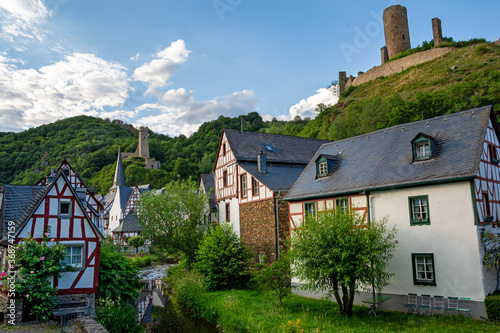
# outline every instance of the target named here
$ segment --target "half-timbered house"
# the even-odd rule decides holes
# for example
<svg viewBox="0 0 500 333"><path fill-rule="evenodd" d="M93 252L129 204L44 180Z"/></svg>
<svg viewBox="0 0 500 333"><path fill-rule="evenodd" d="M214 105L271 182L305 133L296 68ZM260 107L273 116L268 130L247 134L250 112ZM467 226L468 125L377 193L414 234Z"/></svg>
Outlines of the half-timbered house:
<svg viewBox="0 0 500 333"><path fill-rule="evenodd" d="M392 298L383 306L402 311L408 293L472 298L473 317L486 316L483 303L485 297L496 290L496 273L486 270L482 263L483 247L479 238L480 229L485 228L491 230L500 223L500 171L498 155L500 131L496 117L490 106L471 110L393 127L324 145L320 148L285 198L289 203L289 218L291 230L298 229L308 213L313 215L322 210L350 206L368 219L375 220L387 219L389 227L395 226L398 230L395 254L387 270L394 275L387 287L380 291ZM361 294L358 303L368 296Z"/></svg>
<svg viewBox="0 0 500 333"><path fill-rule="evenodd" d="M56 173L52 172L49 176L41 180L35 186L5 185L1 209L0 220L2 226L2 266L9 267L6 263L9 240L16 245L27 237L32 237L36 240L41 241L46 231L50 230L48 237L53 242L58 242L66 246L67 254L67 262L76 268L76 272L63 272L60 278L53 277L52 285L58 289L57 302L74 304L75 303L93 304L97 292L100 256L100 247L103 236L99 228L101 206L94 197L92 190L86 187L84 182L65 160Z"/></svg>
<svg viewBox="0 0 500 333"><path fill-rule="evenodd" d="M287 204L282 199L304 169L311 158L320 146L329 141L298 137L224 129L221 135L214 169L215 185L215 198L218 209L219 221L226 221L232 224L235 231L245 243L254 249L256 262L266 256L269 262L274 261L279 255L279 240L286 237L289 229Z"/></svg>
<svg viewBox="0 0 500 333"><path fill-rule="evenodd" d="M104 208L104 221L103 226L105 235L112 236L115 243L120 246L123 251L134 251L134 248L129 246L126 240L129 237L141 235L142 227L138 222L135 216L128 216L137 212L137 203L142 193L151 190L150 184L131 187L126 185L122 160L122 156L119 148L113 184L108 194L103 197L101 201ZM141 250L148 250L151 243L147 242ZM125 222L126 225L121 225Z"/></svg>

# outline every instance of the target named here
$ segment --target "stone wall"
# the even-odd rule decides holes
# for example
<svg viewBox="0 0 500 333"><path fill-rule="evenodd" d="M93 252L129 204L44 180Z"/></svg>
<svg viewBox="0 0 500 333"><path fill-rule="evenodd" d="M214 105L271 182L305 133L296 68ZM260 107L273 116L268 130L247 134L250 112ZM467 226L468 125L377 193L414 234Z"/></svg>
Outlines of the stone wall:
<svg viewBox="0 0 500 333"><path fill-rule="evenodd" d="M259 262L259 254L265 255L268 259L267 263L269 264L275 261L277 257L276 220L275 221L276 211L275 199L269 199L240 205L240 232L241 238L245 244L253 248L255 262ZM287 193L280 193L278 203L279 234L281 239L287 238L289 234L288 221L288 204L281 200Z"/></svg>
<svg viewBox="0 0 500 333"><path fill-rule="evenodd" d="M23 301L22 298L16 299L10 298L5 295L0 293L0 310L3 314L3 321L4 325L21 325L22 321Z"/></svg>
<svg viewBox="0 0 500 333"><path fill-rule="evenodd" d="M77 328L79 332L86 333L106 333L108 332L102 325L92 318L90 317L83 317L85 318L80 318L75 320L75 325Z"/></svg>
<svg viewBox="0 0 500 333"><path fill-rule="evenodd" d="M435 48L425 51L416 53L384 64L380 66L374 67L363 74L361 74L352 81L352 85L357 86L383 76L389 76L403 71L413 66L436 59L456 49L453 47L444 47L442 48ZM348 81L346 84L346 88L350 85Z"/></svg>

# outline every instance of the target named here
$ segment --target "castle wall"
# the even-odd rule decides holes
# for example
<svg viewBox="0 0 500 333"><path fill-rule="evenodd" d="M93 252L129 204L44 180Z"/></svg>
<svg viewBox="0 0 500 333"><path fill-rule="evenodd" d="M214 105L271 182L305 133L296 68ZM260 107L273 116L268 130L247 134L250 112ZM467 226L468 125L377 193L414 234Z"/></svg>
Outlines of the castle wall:
<svg viewBox="0 0 500 333"><path fill-rule="evenodd" d="M425 51L416 53L384 64L380 66L374 67L363 74L355 78L352 82L352 85L357 86L383 76L389 76L403 71L411 67L440 57L450 52L456 48L453 47L445 47L441 48L435 48ZM348 80L346 84L346 88L351 85Z"/></svg>

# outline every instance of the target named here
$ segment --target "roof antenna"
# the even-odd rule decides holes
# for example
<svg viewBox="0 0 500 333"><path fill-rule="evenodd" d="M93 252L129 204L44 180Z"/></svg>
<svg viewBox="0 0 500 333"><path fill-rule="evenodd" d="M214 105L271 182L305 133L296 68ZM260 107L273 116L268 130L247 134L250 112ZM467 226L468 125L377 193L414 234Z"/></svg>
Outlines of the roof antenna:
<svg viewBox="0 0 500 333"><path fill-rule="evenodd" d="M240 116L241 124L241 135L243 135L243 122L242 115Z"/></svg>

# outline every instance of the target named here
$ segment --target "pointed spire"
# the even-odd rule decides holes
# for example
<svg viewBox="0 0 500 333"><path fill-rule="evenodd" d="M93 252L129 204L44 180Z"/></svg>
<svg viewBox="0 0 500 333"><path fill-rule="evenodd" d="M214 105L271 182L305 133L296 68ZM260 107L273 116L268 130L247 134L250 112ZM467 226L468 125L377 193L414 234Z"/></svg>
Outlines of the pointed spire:
<svg viewBox="0 0 500 333"><path fill-rule="evenodd" d="M118 155L117 159L115 172L113 185L110 190L115 190L119 186L126 186L124 173L121 155L121 148L119 145Z"/></svg>

